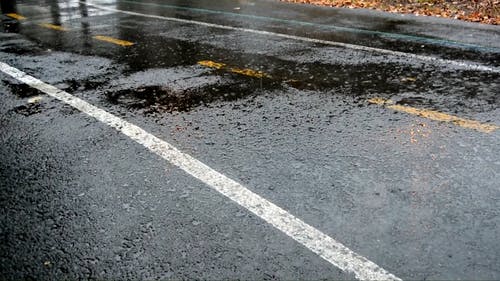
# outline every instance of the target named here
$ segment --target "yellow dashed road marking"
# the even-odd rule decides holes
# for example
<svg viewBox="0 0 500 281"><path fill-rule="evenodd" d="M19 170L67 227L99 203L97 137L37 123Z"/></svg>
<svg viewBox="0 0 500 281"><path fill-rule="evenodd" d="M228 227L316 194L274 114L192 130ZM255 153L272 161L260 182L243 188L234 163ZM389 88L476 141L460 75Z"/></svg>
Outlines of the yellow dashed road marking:
<svg viewBox="0 0 500 281"><path fill-rule="evenodd" d="M43 27L59 31L68 31L68 29L63 27L59 25L57 25L46 23L40 23L42 24L38 24L42 27Z"/></svg>
<svg viewBox="0 0 500 281"><path fill-rule="evenodd" d="M271 78L271 76L263 72L245 68L228 67L226 64L207 60L203 60L205 61L199 61L198 64L204 66L212 68L225 70L234 73L238 74L252 77L257 78Z"/></svg>
<svg viewBox="0 0 500 281"><path fill-rule="evenodd" d="M27 18L23 16L15 13L7 13L9 14L5 14L9 17L13 18L17 20L24 20Z"/></svg>
<svg viewBox="0 0 500 281"><path fill-rule="evenodd" d="M231 72L239 74L257 78L270 78L270 76L260 71L256 71L251 69L244 69L234 68L230 68L230 70Z"/></svg>
<svg viewBox="0 0 500 281"><path fill-rule="evenodd" d="M465 128L472 129L482 132L487 133L493 132L500 128L493 124L488 124L473 120L470 120L447 114L432 110L420 109L407 106L397 105L392 101L380 98L372 98L367 102L374 104L385 106L387 108L406 113L437 121L450 122L454 124Z"/></svg>
<svg viewBox="0 0 500 281"><path fill-rule="evenodd" d="M200 65L212 68L220 69L225 67L227 65L223 63L219 63L211 61L205 60L207 61L199 61L198 64L200 64Z"/></svg>
<svg viewBox="0 0 500 281"><path fill-rule="evenodd" d="M92 37L95 39L106 42L116 44L122 46L131 46L135 44L132 42L127 41L113 38L111 37L99 35Z"/></svg>

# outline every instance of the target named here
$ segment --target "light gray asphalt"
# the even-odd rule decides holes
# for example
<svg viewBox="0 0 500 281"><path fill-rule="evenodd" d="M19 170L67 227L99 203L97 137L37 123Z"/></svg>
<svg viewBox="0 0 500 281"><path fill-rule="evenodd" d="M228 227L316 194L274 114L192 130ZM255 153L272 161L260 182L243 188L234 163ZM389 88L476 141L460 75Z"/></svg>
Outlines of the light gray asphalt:
<svg viewBox="0 0 500 281"><path fill-rule="evenodd" d="M16 6L16 12L28 18L19 22L3 16L0 37L0 60L138 125L230 177L403 279L500 279L500 249L497 242L500 232L500 144L499 131L485 133L404 113L368 103L369 98L391 99L402 105L433 110L489 124L500 125L500 74L415 59L293 40L107 12L72 1L22 2ZM0 275L7 279L332 279L353 279L255 216L113 130L43 94L40 102L30 103L29 99L41 94L0 73L0 183L1 217ZM411 53L494 67L500 67L500 28L447 20L292 5L268 1L167 1L145 2L115 1L106 6L124 10L262 30ZM233 73L230 68L261 70L271 77L260 79ZM99 34L136 43L125 47L92 39ZM216 70L197 64L203 60L225 63L230 67ZM62 24L69 31L58 31L40 27L39 23Z"/></svg>

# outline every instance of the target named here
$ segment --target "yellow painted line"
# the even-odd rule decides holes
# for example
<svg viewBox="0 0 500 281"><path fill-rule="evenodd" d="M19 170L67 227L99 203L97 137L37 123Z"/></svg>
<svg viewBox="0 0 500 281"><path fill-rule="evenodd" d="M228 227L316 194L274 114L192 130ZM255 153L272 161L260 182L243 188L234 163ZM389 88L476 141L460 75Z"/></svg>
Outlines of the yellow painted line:
<svg viewBox="0 0 500 281"><path fill-rule="evenodd" d="M59 25L57 25L46 23L42 23L40 24L39 25L39 26L55 30L60 31L68 31L68 29L63 27Z"/></svg>
<svg viewBox="0 0 500 281"><path fill-rule="evenodd" d="M199 61L198 64L200 64L200 65L212 68L221 69L225 67L227 65L223 63L213 62L215 61L204 60L206 61Z"/></svg>
<svg viewBox="0 0 500 281"><path fill-rule="evenodd" d="M239 74L257 78L269 78L271 77L261 71L257 71L250 69L244 69L234 68L230 68L230 70L231 72Z"/></svg>
<svg viewBox="0 0 500 281"><path fill-rule="evenodd" d="M369 103L385 106L385 107L393 110L407 113L436 121L449 122L462 127L475 130L486 133L491 133L500 128L500 127L493 124L488 124L473 120L470 120L447 114L432 110L422 109L407 106L397 105L392 101L380 98L373 98L368 100Z"/></svg>
<svg viewBox="0 0 500 281"><path fill-rule="evenodd" d="M113 38L111 37L99 35L92 37L95 39L106 42L116 44L122 46L131 46L135 44L132 42L127 41Z"/></svg>
<svg viewBox="0 0 500 281"><path fill-rule="evenodd" d="M243 68L229 67L225 64L224 63L216 62L208 60L203 60L205 61L199 61L198 64L204 66L212 68L225 70L234 73L251 77L258 78L271 78L271 76L261 71L251 70L253 69Z"/></svg>
<svg viewBox="0 0 500 281"><path fill-rule="evenodd" d="M27 18L23 16L15 13L7 13L9 14L5 14L9 17L13 18L17 20L24 20Z"/></svg>

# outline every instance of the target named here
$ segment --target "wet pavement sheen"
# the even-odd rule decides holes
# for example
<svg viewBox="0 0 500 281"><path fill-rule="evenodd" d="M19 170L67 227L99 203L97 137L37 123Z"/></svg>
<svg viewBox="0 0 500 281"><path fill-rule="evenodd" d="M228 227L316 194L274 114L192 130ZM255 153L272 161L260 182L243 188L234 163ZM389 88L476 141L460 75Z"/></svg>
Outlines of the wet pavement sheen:
<svg viewBox="0 0 500 281"><path fill-rule="evenodd" d="M145 129L242 184L402 279L500 279L500 248L497 242L500 232L500 130L487 133L462 127L458 122L435 121L368 102L371 98L389 100L396 105L435 111L492 126L500 126L500 28L454 21L295 5L269 1L53 1L2 1L2 21L0 37L0 60ZM0 170L1 229L0 274L6 279L353 279L352 275L336 268L257 217L106 126L1 73L0 78ZM214 27L107 11L90 5L97 4L108 8L357 45L359 49ZM465 63L460 65L371 50L364 47L414 54ZM475 70L471 65L490 67L492 71ZM25 19L14 19L9 13L21 14Z"/></svg>

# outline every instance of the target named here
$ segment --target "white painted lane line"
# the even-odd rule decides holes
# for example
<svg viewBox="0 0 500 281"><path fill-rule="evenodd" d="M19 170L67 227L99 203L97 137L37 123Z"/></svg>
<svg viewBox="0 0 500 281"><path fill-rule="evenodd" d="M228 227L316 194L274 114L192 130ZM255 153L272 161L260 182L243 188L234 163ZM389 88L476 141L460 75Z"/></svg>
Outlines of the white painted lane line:
<svg viewBox="0 0 500 281"><path fill-rule="evenodd" d="M108 11L136 16L152 18L197 25L235 31L278 37L311 43L315 43L358 50L378 53L419 60L421 61L452 66L469 70L474 70L490 72L500 73L500 68L496 67L491 67L480 64L444 59L428 56L402 52L359 45L338 42L311 38L267 31L244 28L224 25L216 24L193 20L147 14L111 8L91 3L80 1L80 3L100 9Z"/></svg>
<svg viewBox="0 0 500 281"><path fill-rule="evenodd" d="M298 242L330 263L343 270L354 274L360 280L401 280L369 260L357 254L339 242L299 219L271 202L247 189L246 187L218 172L191 156L179 150L172 145L147 132L141 128L107 112L55 87L26 74L0 61L0 71L69 105L117 130L148 149L206 184L256 215Z"/></svg>

